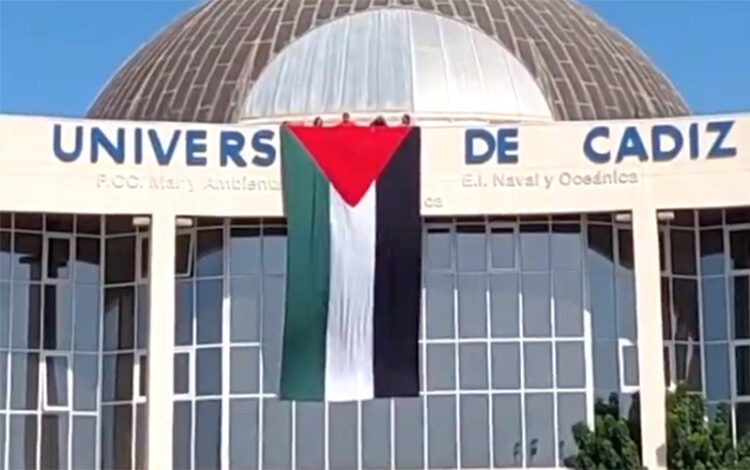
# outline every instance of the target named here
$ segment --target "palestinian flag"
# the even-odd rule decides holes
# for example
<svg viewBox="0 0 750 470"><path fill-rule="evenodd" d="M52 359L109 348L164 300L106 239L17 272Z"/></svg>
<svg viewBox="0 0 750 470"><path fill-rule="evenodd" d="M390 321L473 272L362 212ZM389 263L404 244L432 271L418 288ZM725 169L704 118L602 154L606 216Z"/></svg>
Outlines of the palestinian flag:
<svg viewBox="0 0 750 470"><path fill-rule="evenodd" d="M417 396L419 391L418 341L421 286L420 159L420 133L418 128L341 126L331 127L284 126L281 130L283 196L288 228L286 303L284 322L279 396L283 399L340 401L361 400L380 397Z"/></svg>

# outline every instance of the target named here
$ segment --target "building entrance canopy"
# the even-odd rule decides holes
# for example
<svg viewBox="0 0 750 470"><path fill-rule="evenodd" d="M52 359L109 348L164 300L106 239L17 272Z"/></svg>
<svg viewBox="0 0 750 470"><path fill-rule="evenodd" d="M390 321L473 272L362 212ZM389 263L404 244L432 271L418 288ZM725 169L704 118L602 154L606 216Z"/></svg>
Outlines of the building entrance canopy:
<svg viewBox="0 0 750 470"><path fill-rule="evenodd" d="M746 183L750 169L750 115L728 115L676 119L520 124L485 127L432 126L421 129L422 213L426 216L482 214L577 212L628 210L636 203L666 208L728 206L750 204L750 188ZM282 216L279 135L279 126L249 126L78 120L38 117L1 116L0 121L0 185L9 197L2 197L2 210L116 213L150 213L158 211L216 216Z"/></svg>

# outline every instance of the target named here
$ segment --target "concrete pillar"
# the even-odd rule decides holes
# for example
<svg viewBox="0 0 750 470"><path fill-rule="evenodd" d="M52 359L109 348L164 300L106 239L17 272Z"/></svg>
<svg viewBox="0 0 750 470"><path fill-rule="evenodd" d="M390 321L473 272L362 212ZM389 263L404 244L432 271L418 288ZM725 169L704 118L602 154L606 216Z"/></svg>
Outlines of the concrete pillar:
<svg viewBox="0 0 750 470"><path fill-rule="evenodd" d="M649 469L666 468L666 414L662 332L659 239L656 209L645 203L633 209L632 219L635 268L640 397L642 449L642 465Z"/></svg>
<svg viewBox="0 0 750 470"><path fill-rule="evenodd" d="M150 227L150 249L149 270L150 278L148 388L147 392L148 428L147 468L153 470L172 469L173 375L174 326L175 320L175 288L174 275L176 232L175 227L176 220L174 214L166 213L157 213L152 216Z"/></svg>

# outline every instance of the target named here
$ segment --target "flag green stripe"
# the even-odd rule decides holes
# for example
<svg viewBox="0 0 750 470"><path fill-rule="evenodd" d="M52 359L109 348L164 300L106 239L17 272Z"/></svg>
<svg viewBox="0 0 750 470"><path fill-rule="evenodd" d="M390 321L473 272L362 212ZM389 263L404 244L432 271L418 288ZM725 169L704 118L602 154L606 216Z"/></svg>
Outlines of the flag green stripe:
<svg viewBox="0 0 750 470"><path fill-rule="evenodd" d="M325 391L326 337L330 266L329 183L295 137L287 129L281 128L282 177L284 202L288 231L286 301L280 391L281 398L296 400L323 400Z"/></svg>

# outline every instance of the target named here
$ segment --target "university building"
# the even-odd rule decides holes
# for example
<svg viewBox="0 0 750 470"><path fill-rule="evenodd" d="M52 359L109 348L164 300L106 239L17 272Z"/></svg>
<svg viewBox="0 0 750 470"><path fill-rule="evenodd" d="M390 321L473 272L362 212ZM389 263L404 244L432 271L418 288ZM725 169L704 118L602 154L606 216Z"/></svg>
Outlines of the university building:
<svg viewBox="0 0 750 470"><path fill-rule="evenodd" d="M640 410L642 461L649 468L666 468L665 394L679 383L704 394L711 409L728 402L737 436L750 430L750 114L693 116L678 92L635 45L580 4L565 0L212 0L178 18L116 71L84 119L0 115L0 469L321 469L560 468L576 451L571 426L582 421L593 425L595 402L615 399L623 415ZM420 129L422 260L419 397L341 402L297 402L278 399L280 343L285 304L287 228L282 200L280 125L323 119L326 126L338 123L344 111L363 126L382 115L393 126L407 113Z"/></svg>

